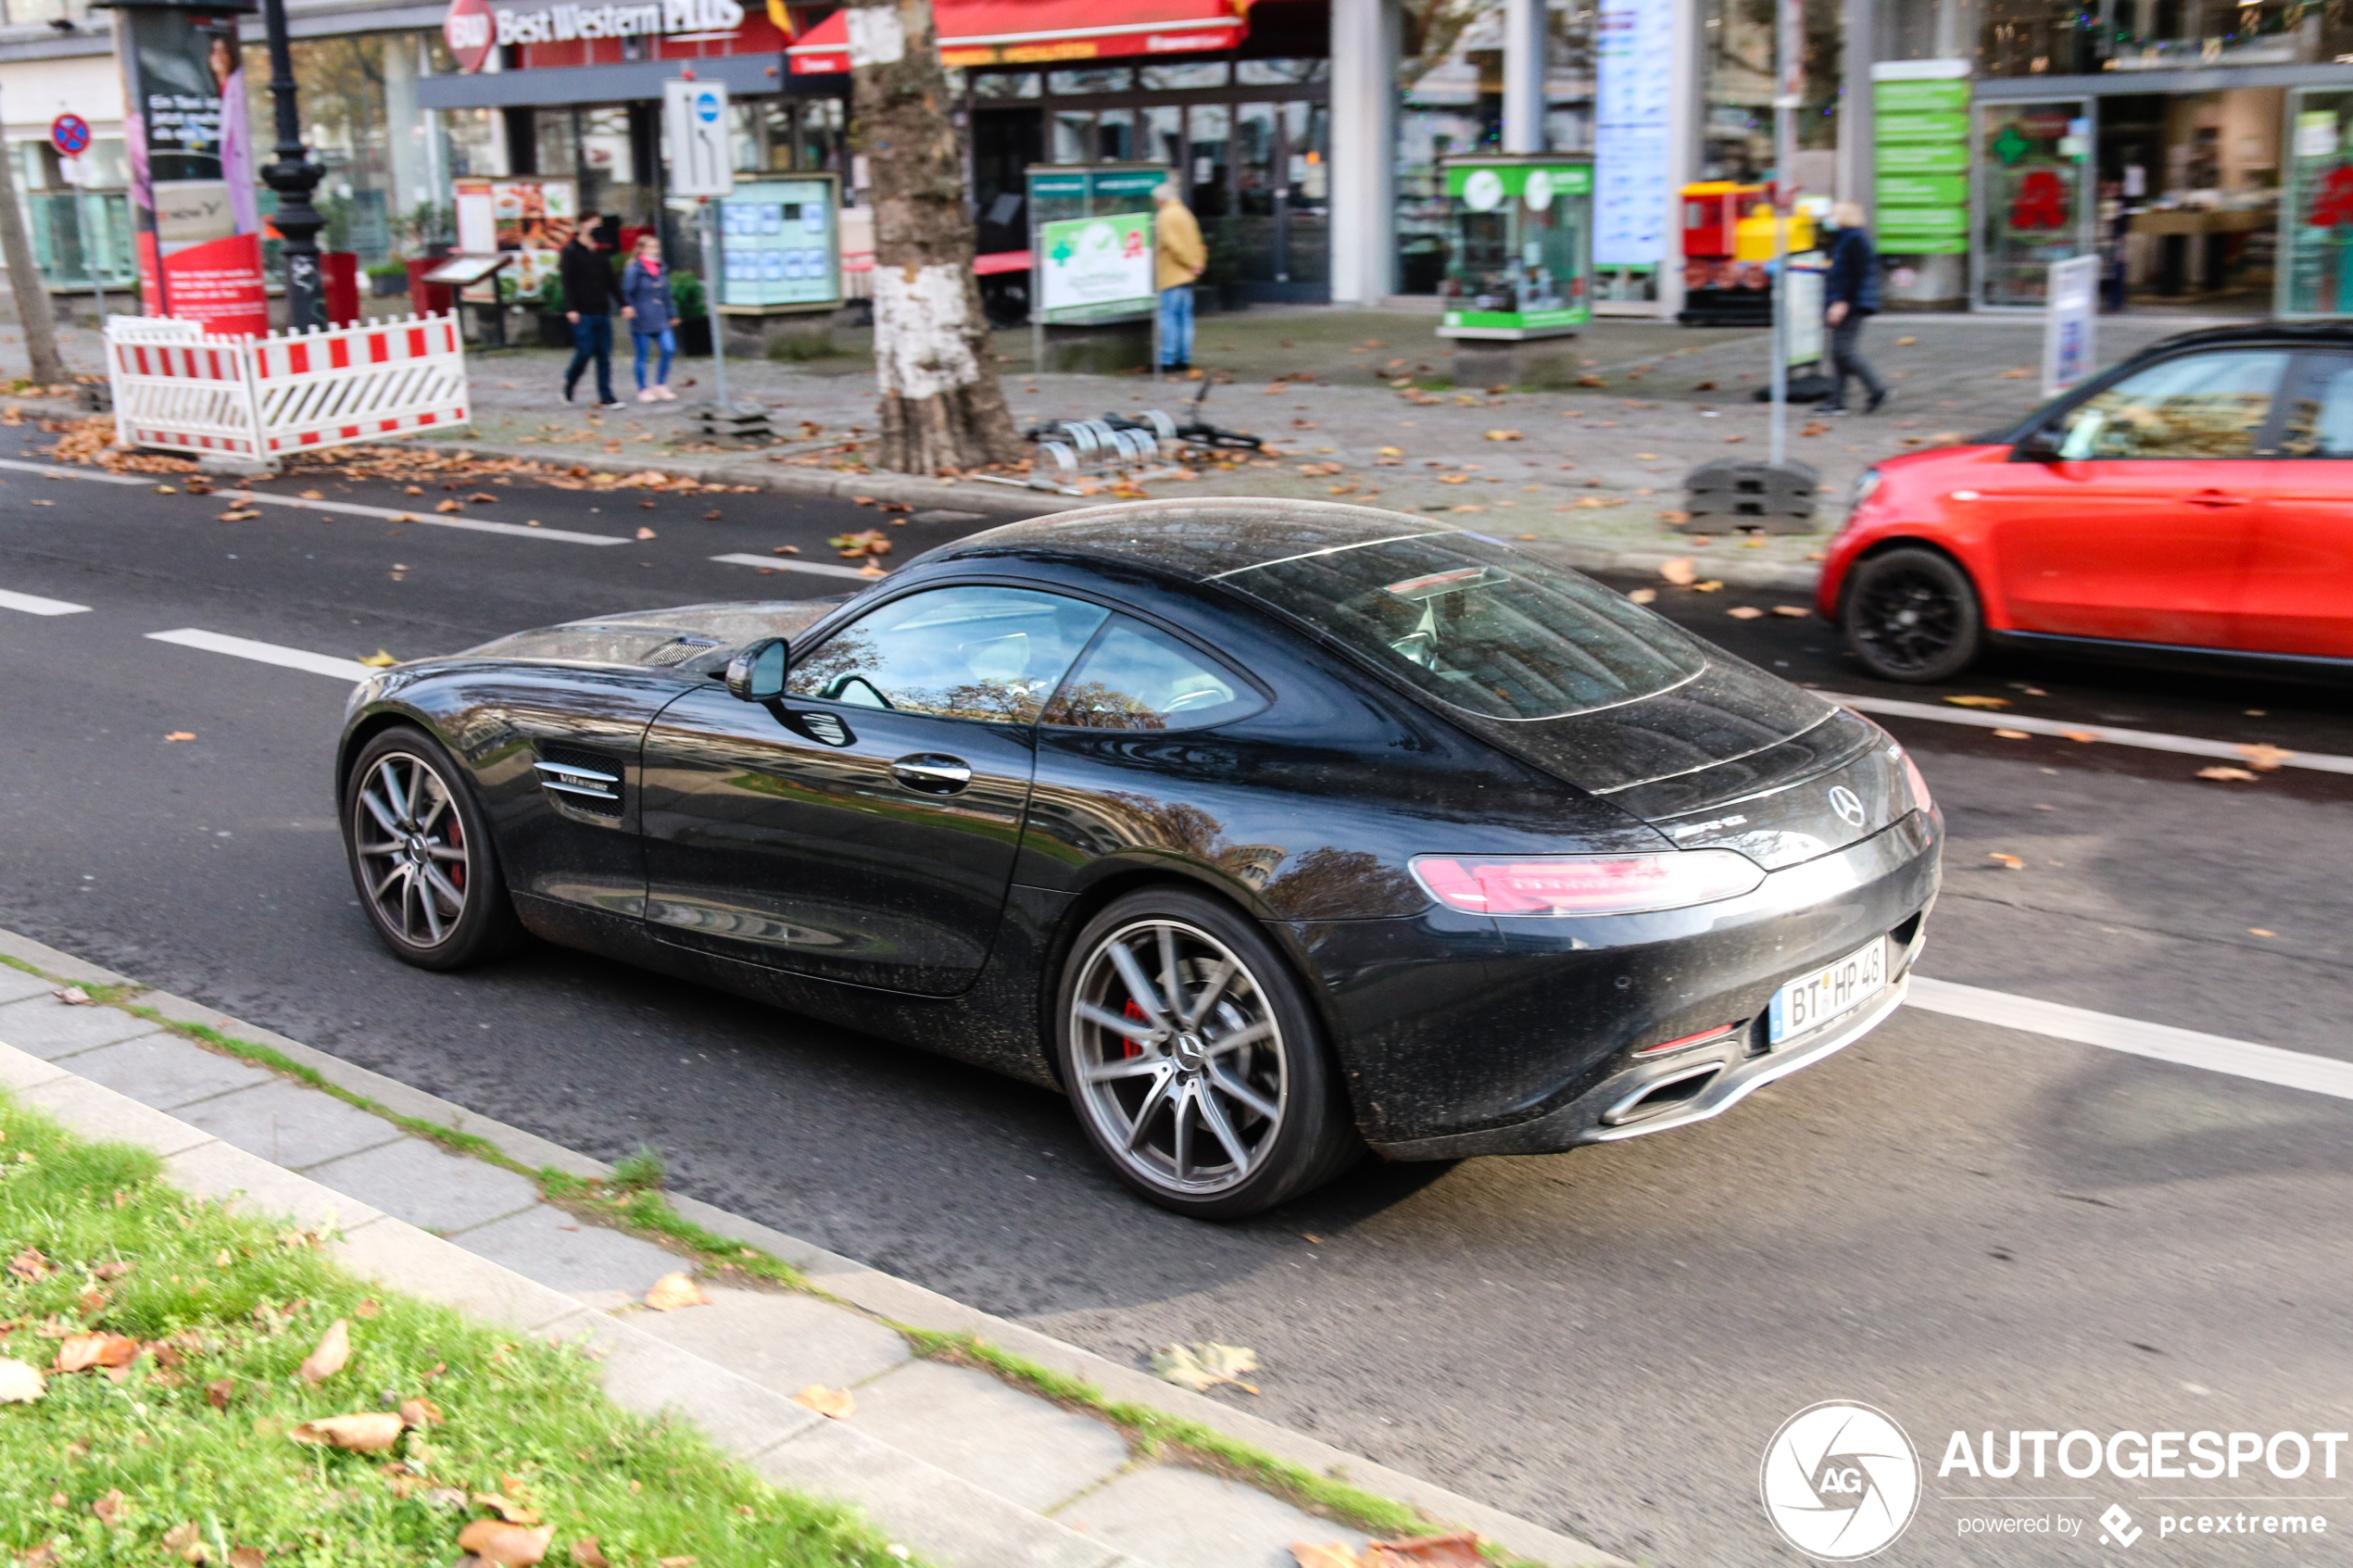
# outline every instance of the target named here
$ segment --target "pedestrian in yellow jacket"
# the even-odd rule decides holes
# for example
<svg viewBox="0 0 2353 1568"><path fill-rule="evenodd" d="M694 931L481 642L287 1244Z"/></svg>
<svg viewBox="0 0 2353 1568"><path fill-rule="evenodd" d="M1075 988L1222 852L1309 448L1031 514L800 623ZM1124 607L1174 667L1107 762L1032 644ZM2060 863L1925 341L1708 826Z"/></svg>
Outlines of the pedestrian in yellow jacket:
<svg viewBox="0 0 2353 1568"><path fill-rule="evenodd" d="M1206 253L1199 225L1173 183L1164 182L1156 189L1155 245L1155 286L1159 294L1160 348L1159 360L1163 370L1189 370L1194 336L1192 287L1205 268Z"/></svg>

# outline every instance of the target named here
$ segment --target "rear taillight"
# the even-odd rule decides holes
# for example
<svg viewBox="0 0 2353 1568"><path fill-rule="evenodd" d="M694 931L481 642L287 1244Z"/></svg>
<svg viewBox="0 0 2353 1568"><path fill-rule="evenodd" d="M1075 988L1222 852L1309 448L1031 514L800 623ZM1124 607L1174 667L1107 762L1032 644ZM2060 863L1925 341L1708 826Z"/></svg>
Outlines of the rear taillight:
<svg viewBox="0 0 2353 1568"><path fill-rule="evenodd" d="M1765 872L1744 857L1730 850L1693 850L1620 857L1558 856L1513 859L1423 856L1410 861L1413 872L1431 897L1453 909L1476 913L1530 916L1615 914L1663 910L1719 900L1749 892L1762 882Z"/></svg>
<svg viewBox="0 0 2353 1568"><path fill-rule="evenodd" d="M1640 1048L1633 1054L1640 1059L1653 1059L1698 1046L1719 1042L1734 1035L1738 1029L1737 1024L1726 1024L1688 1035Z"/></svg>
<svg viewBox="0 0 2353 1568"><path fill-rule="evenodd" d="M1931 812L1933 809L1932 797L1924 777L1908 752L1901 752L1904 771L1912 799L1913 808L1925 814Z"/></svg>

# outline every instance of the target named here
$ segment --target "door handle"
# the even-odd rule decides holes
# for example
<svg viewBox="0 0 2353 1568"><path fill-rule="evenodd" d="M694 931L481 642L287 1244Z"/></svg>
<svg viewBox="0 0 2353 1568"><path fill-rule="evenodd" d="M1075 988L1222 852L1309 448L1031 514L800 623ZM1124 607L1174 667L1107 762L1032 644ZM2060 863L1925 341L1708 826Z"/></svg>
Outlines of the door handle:
<svg viewBox="0 0 2353 1568"><path fill-rule="evenodd" d="M2191 504L2217 508L2234 507L2249 504L2249 498L2209 489L2190 495L2186 498Z"/></svg>
<svg viewBox="0 0 2353 1568"><path fill-rule="evenodd" d="M901 786L922 793L943 795L959 793L967 787L973 777L972 768L962 759L942 754L914 754L898 759L891 764L892 776Z"/></svg>

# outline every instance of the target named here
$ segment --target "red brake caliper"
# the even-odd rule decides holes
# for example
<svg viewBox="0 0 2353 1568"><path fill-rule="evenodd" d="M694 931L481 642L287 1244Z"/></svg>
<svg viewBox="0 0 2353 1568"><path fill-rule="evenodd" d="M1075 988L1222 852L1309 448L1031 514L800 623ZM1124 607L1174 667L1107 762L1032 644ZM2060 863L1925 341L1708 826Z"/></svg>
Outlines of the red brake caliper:
<svg viewBox="0 0 2353 1568"><path fill-rule="evenodd" d="M1131 1021L1149 1024L1148 1016L1134 999L1130 998L1125 1005L1122 1016ZM1142 1054L1142 1045L1136 1037L1123 1035L1124 1056L1127 1059L1135 1059Z"/></svg>

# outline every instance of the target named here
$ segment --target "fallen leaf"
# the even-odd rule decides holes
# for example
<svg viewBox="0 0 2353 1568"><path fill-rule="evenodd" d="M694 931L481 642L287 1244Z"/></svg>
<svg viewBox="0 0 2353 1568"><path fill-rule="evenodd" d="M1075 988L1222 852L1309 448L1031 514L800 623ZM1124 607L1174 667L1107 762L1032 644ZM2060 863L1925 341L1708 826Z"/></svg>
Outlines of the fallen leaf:
<svg viewBox="0 0 2353 1568"><path fill-rule="evenodd" d="M444 499L436 504L435 512L444 514L462 512L464 503L453 497Z"/></svg>
<svg viewBox="0 0 2353 1568"><path fill-rule="evenodd" d="M425 493L421 486L413 485L404 486L404 494L410 495L422 495Z"/></svg>
<svg viewBox="0 0 2353 1568"><path fill-rule="evenodd" d="M194 1522L185 1522L166 1532L160 1543L166 1550L181 1555L184 1561L194 1563L201 1563L207 1561L209 1555L203 1544L198 1527Z"/></svg>
<svg viewBox="0 0 2353 1568"><path fill-rule="evenodd" d="M235 1391L234 1379L223 1378L206 1385L207 1402L219 1411L225 1411Z"/></svg>
<svg viewBox="0 0 2353 1568"><path fill-rule="evenodd" d="M1483 1568L1484 1560L1479 1549L1480 1538L1473 1532L1368 1543L1363 1560L1363 1568Z"/></svg>
<svg viewBox="0 0 2353 1568"><path fill-rule="evenodd" d="M1698 578L1694 561L1690 558L1677 558L1661 563L1657 571L1662 579L1671 584L1684 586L1692 585Z"/></svg>
<svg viewBox="0 0 2353 1568"><path fill-rule="evenodd" d="M2001 371L1998 379L2030 379L2034 373L2031 369L2020 368Z"/></svg>
<svg viewBox="0 0 2353 1568"><path fill-rule="evenodd" d="M83 1006L95 1005L85 989L79 985L69 985L59 988L52 994L68 1006Z"/></svg>
<svg viewBox="0 0 2353 1568"><path fill-rule="evenodd" d="M1495 429L1485 432L1485 439L1497 442L1523 440L1522 433L1515 430Z"/></svg>
<svg viewBox="0 0 2353 1568"><path fill-rule="evenodd" d="M411 523L419 521L413 514L407 512L400 512L393 515L389 521L400 523Z"/></svg>
<svg viewBox="0 0 2353 1568"><path fill-rule="evenodd" d="M555 1530L551 1524L530 1528L494 1520L478 1520L467 1524L458 1537L457 1546L485 1562L504 1568L530 1568L543 1560Z"/></svg>
<svg viewBox="0 0 2353 1568"><path fill-rule="evenodd" d="M28 1553L20 1554L17 1560L21 1568L55 1568L62 1560L53 1547L44 1544Z"/></svg>
<svg viewBox="0 0 2353 1568"><path fill-rule="evenodd" d="M467 502L477 504L497 502L500 497L491 494L477 492L466 497ZM304 498L317 498L316 495L308 495Z"/></svg>
<svg viewBox="0 0 2353 1568"><path fill-rule="evenodd" d="M812 1384L805 1386L792 1396L793 1401L831 1419L846 1419L855 1412L854 1396L847 1389L830 1389L820 1384Z"/></svg>
<svg viewBox="0 0 2353 1568"><path fill-rule="evenodd" d="M431 1400L419 1397L403 1401L398 1408L398 1414L408 1426L420 1428L443 1424L446 1418L442 1410Z"/></svg>
<svg viewBox="0 0 2353 1568"><path fill-rule="evenodd" d="M657 1311L668 1311L693 1305L710 1304L710 1300L691 1277L684 1272L674 1272L661 1277L643 1298L646 1305Z"/></svg>
<svg viewBox="0 0 2353 1568"><path fill-rule="evenodd" d="M170 733L164 737L167 742L175 742L191 741L197 738L195 732L177 731Z"/></svg>
<svg viewBox="0 0 2353 1568"><path fill-rule="evenodd" d="M305 1382L316 1385L339 1373L348 1361L351 1350L347 1320L338 1318L324 1332L315 1349L299 1366L299 1374Z"/></svg>
<svg viewBox="0 0 2353 1568"><path fill-rule="evenodd" d="M789 556L800 554L799 547L786 545L772 547L772 554L782 556Z"/></svg>
<svg viewBox="0 0 2353 1568"><path fill-rule="evenodd" d="M1153 1353L1151 1363L1153 1374L1164 1380L1202 1393L1215 1386L1229 1384L1254 1395L1260 1391L1238 1374L1259 1369L1254 1351L1247 1348L1228 1346L1213 1342L1200 1342L1190 1345L1172 1345Z"/></svg>
<svg viewBox="0 0 2353 1568"><path fill-rule="evenodd" d="M126 1366L138 1355L138 1341L118 1334L96 1332L70 1336L60 1342L53 1370L59 1373L71 1374L94 1368L109 1368Z"/></svg>
<svg viewBox="0 0 2353 1568"><path fill-rule="evenodd" d="M2247 770L2230 766L2217 765L2197 770L2195 776L2204 779L2221 781L2255 782L2257 774Z"/></svg>
<svg viewBox="0 0 2353 1568"><path fill-rule="evenodd" d="M1772 613L1777 616L1794 619L1807 618L1812 612L1805 607L1790 605L1777 605L1772 608Z"/></svg>
<svg viewBox="0 0 2353 1568"><path fill-rule="evenodd" d="M1997 738L2015 740L2027 740L2032 738L2031 734L2027 732L2005 728L1993 730L1992 734Z"/></svg>
<svg viewBox="0 0 2353 1568"><path fill-rule="evenodd" d="M2098 743L2103 738L2097 732L2076 730L2059 732L2062 738L2083 744Z"/></svg>
<svg viewBox="0 0 2353 1568"><path fill-rule="evenodd" d="M400 661L381 647L374 655L362 658L357 662L371 668L388 668L396 665Z"/></svg>
<svg viewBox="0 0 2353 1568"><path fill-rule="evenodd" d="M228 1568L264 1568L267 1560L265 1555L259 1549L248 1546L233 1549L227 1559Z"/></svg>
<svg viewBox="0 0 2353 1568"><path fill-rule="evenodd" d="M2276 932L2266 928L2247 928L2248 934L2256 936L2269 938L2276 936Z"/></svg>
<svg viewBox="0 0 2353 1568"><path fill-rule="evenodd" d="M1294 1541L1288 1547L1298 1568L1362 1568L1362 1560L1345 1542L1336 1541L1320 1544Z"/></svg>
<svg viewBox="0 0 2353 1568"><path fill-rule="evenodd" d="M2259 771L2274 771L2296 754L2292 751L2263 743L2238 746L2237 750L2252 768Z"/></svg>
<svg viewBox="0 0 2353 1568"><path fill-rule="evenodd" d="M1949 704L1971 709L1996 709L2011 706L2010 699L2005 697L1969 694L1947 696L1944 700Z"/></svg>
<svg viewBox="0 0 2353 1568"><path fill-rule="evenodd" d="M655 539L658 535L655 530L649 527L641 526L635 530L635 537L638 540L643 541Z"/></svg>
<svg viewBox="0 0 2353 1568"><path fill-rule="evenodd" d="M288 1438L300 1443L330 1446L346 1450L368 1452L388 1449L397 1441L405 1425L402 1416L395 1412L369 1411L322 1418L300 1424L287 1432Z"/></svg>
<svg viewBox="0 0 2353 1568"><path fill-rule="evenodd" d="M657 1559L658 1568L693 1568L698 1560L693 1556L678 1556Z"/></svg>
<svg viewBox="0 0 2353 1568"><path fill-rule="evenodd" d="M1918 341L1917 336L1903 336L1894 340L1896 346L1906 346L1915 345Z"/></svg>
<svg viewBox="0 0 2353 1568"><path fill-rule="evenodd" d="M1728 609L1726 613L1730 618L1742 620L1762 619L1766 612L1758 608L1747 606L1738 606Z"/></svg>
<svg viewBox="0 0 2353 1568"><path fill-rule="evenodd" d="M569 1559L579 1568L611 1568L600 1550L598 1537L587 1537L571 1543L568 1549Z"/></svg>
<svg viewBox="0 0 2353 1568"><path fill-rule="evenodd" d="M45 1380L41 1371L26 1362L13 1359L0 1359L0 1403L30 1403L42 1398L45 1392Z"/></svg>
<svg viewBox="0 0 2353 1568"><path fill-rule="evenodd" d="M541 1522L538 1513L521 1501L500 1495L479 1492L472 1494L472 1500L476 1505L488 1508L499 1514L506 1523L518 1525L536 1525Z"/></svg>
<svg viewBox="0 0 2353 1568"><path fill-rule="evenodd" d="M298 498L310 501L321 500L324 498L323 492L314 489L300 492Z"/></svg>
<svg viewBox="0 0 2353 1568"><path fill-rule="evenodd" d="M1628 596L1632 602L1642 605L1649 605L1657 599L1657 589L1647 587L1633 589Z"/></svg>
<svg viewBox="0 0 2353 1568"><path fill-rule="evenodd" d="M2022 858L2013 855L2001 852L1990 852L1989 858L2012 871L2023 871L2027 864Z"/></svg>
<svg viewBox="0 0 2353 1568"><path fill-rule="evenodd" d="M1725 586L1722 581L1711 579L1694 583L1692 586L1695 592L1709 593L1719 591Z"/></svg>
<svg viewBox="0 0 2353 1568"><path fill-rule="evenodd" d="M44 1278L54 1272L54 1265L36 1248L28 1248L16 1256L7 1266L7 1272L21 1280L31 1282ZM87 1000L86 992L82 999ZM68 987L76 990L80 987Z"/></svg>

